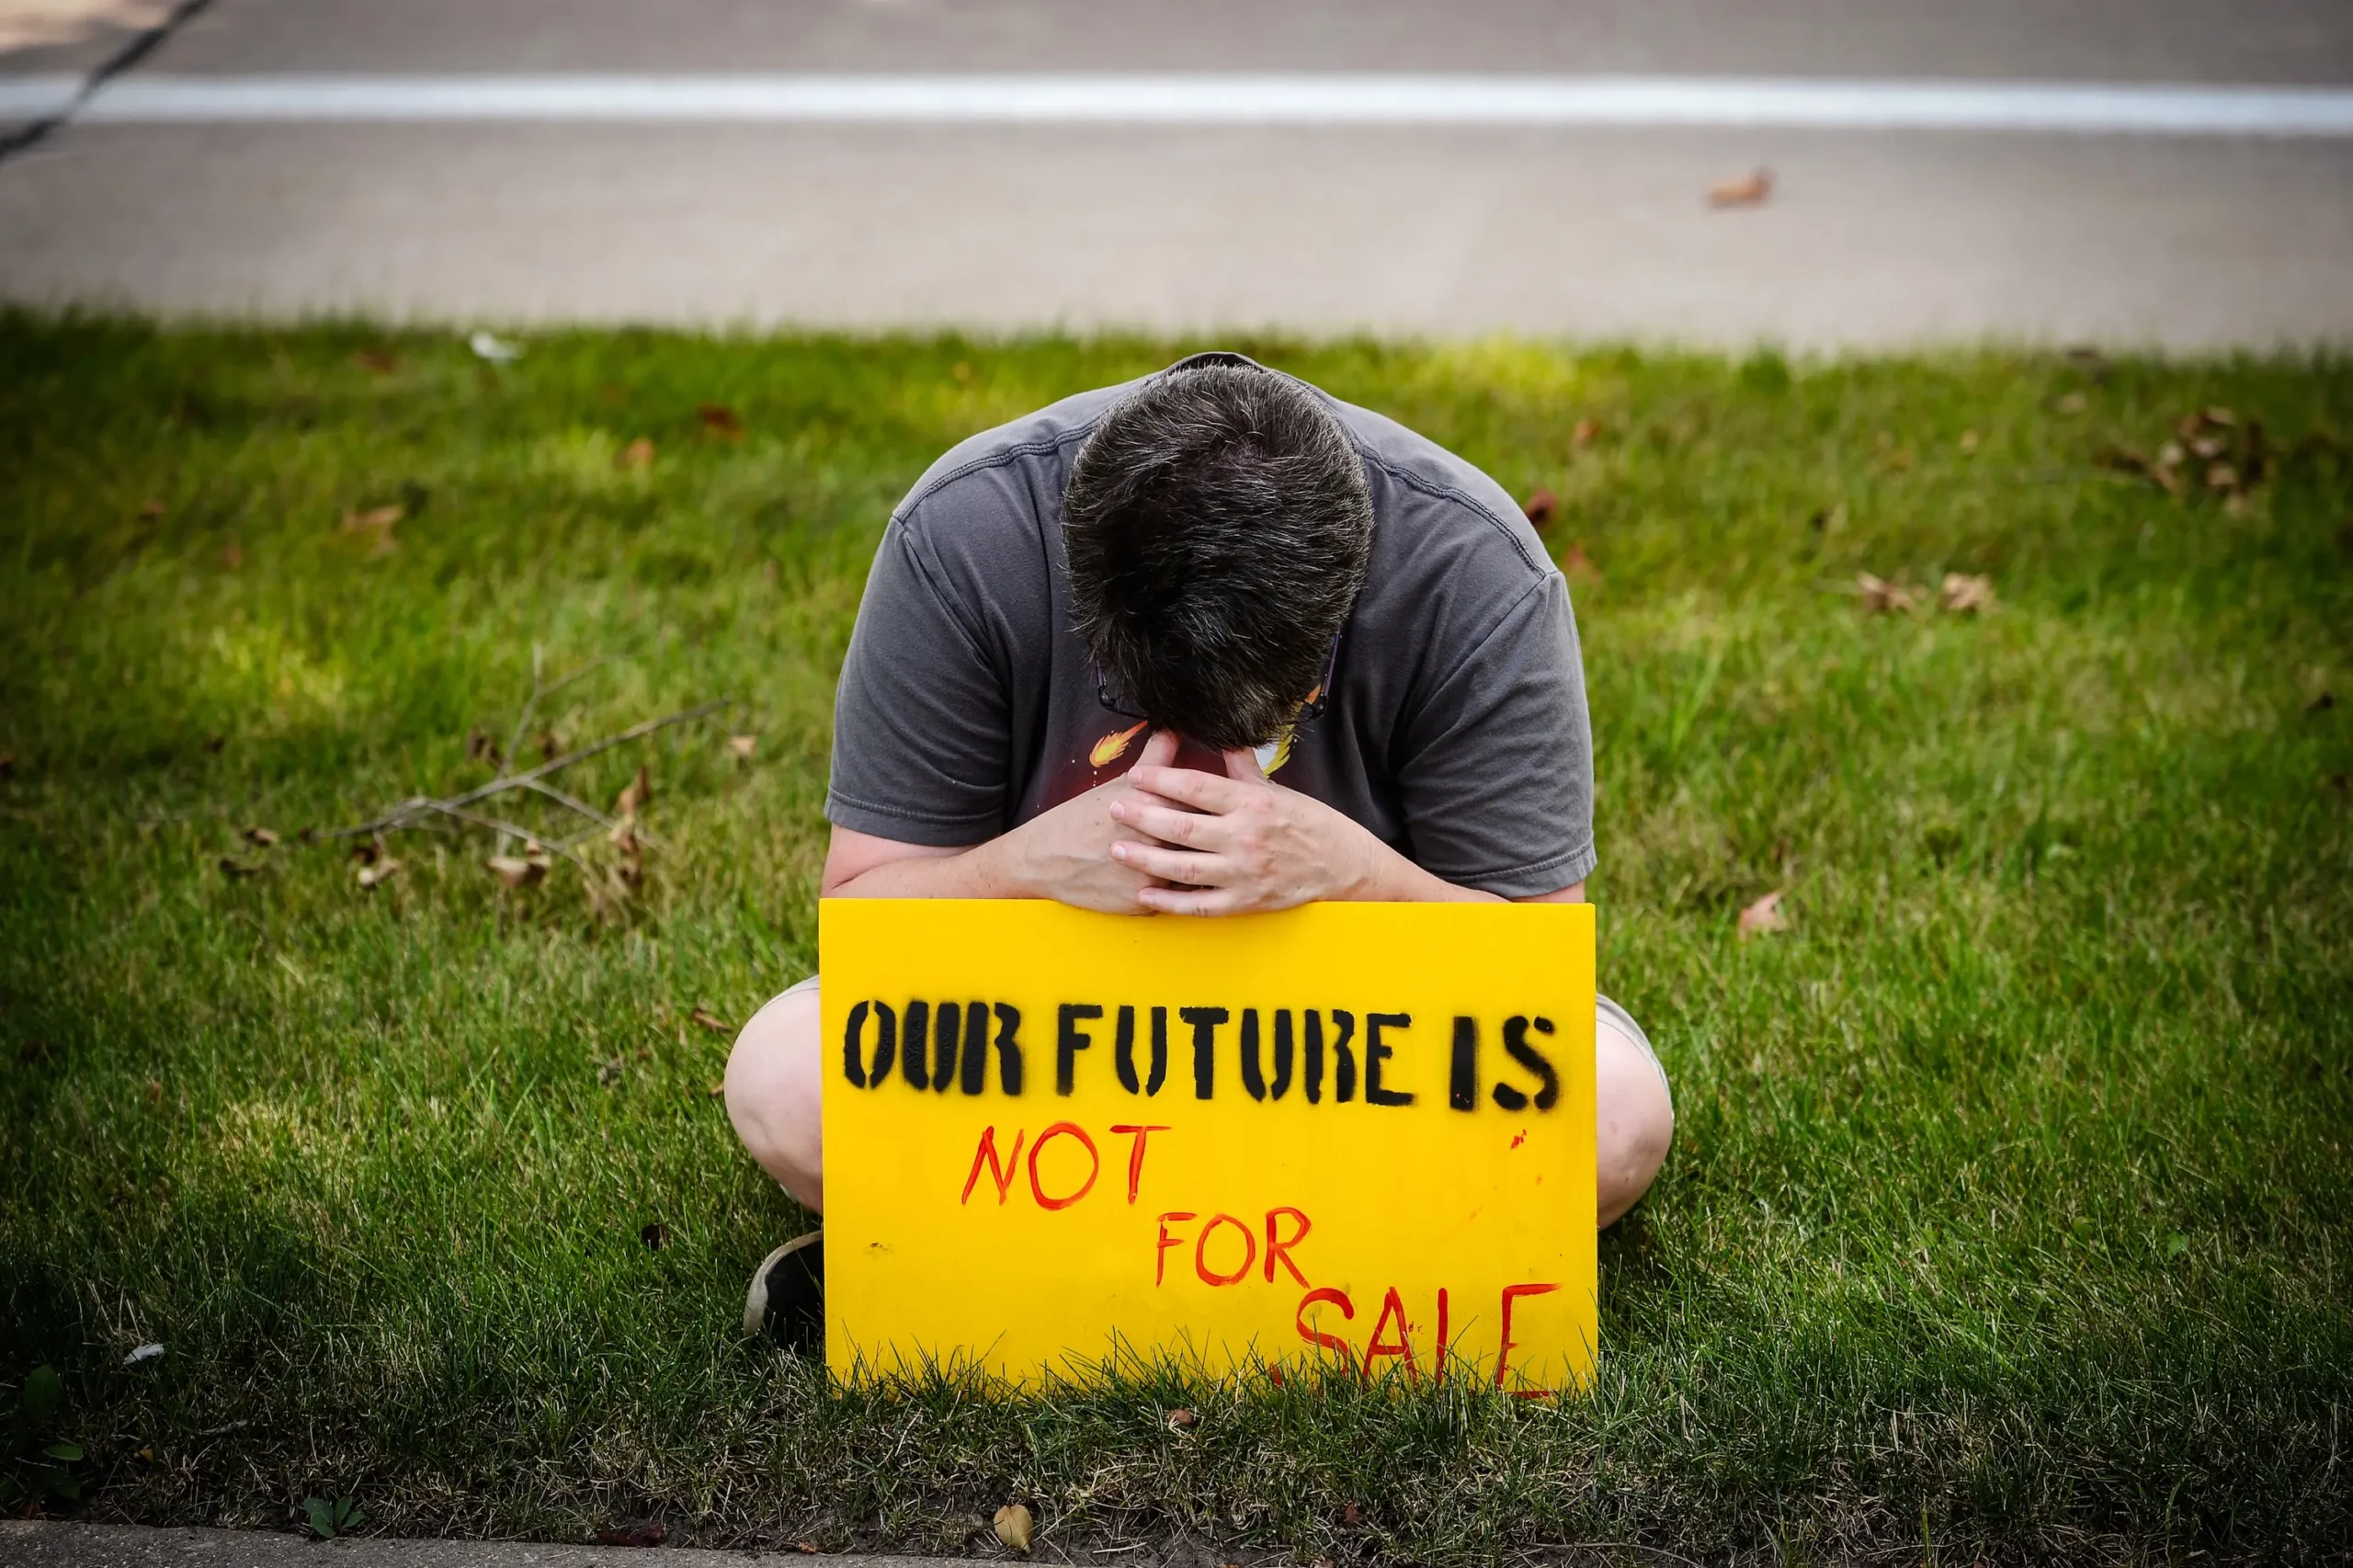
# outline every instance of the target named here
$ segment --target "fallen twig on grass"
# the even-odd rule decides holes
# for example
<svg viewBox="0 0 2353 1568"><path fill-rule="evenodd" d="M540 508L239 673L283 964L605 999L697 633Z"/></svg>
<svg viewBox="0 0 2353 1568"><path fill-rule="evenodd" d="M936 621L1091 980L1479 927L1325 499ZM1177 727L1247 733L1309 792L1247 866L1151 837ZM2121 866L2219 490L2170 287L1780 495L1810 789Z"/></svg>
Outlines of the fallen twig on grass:
<svg viewBox="0 0 2353 1568"><path fill-rule="evenodd" d="M518 772L507 771L540 700L586 673L579 670L549 686L541 682L540 652L534 648L534 689L518 717L505 755L489 744L472 747L472 755L488 757L499 775L485 783L447 798L414 796L395 803L369 820L323 835L328 840L361 837L381 852L382 836L443 819L485 829L496 836L487 865L507 889L533 886L542 880L550 856L560 857L581 873L593 906L601 913L608 900L624 899L642 879L642 846L654 842L639 826L637 808L650 791L644 768L622 796L618 817L547 781L551 776L578 762L667 728L717 713L733 701L724 697L650 720ZM474 808L483 802L517 790L536 795L586 820L589 825L569 835L548 834ZM601 835L619 847L621 860L608 875L577 851L579 846ZM520 859L509 854L510 843L519 840L525 851ZM388 858L374 881L398 867ZM368 868L362 867L363 885L370 885Z"/></svg>
<svg viewBox="0 0 2353 1568"><path fill-rule="evenodd" d="M426 802L424 808L468 824L491 829L500 835L502 846L507 836L519 837L529 847L542 848L563 858L585 874L591 872L590 865L570 847L579 839L546 839L517 824L436 801Z"/></svg>
<svg viewBox="0 0 2353 1568"><path fill-rule="evenodd" d="M465 807L512 790L536 788L540 781L563 768L631 741L640 739L668 727L705 717L732 704L733 698L722 698L635 725L625 731L565 754L522 773L506 774L447 800L419 796L402 801L370 821L330 831L326 838L369 837L415 825L415 818L420 814Z"/></svg>

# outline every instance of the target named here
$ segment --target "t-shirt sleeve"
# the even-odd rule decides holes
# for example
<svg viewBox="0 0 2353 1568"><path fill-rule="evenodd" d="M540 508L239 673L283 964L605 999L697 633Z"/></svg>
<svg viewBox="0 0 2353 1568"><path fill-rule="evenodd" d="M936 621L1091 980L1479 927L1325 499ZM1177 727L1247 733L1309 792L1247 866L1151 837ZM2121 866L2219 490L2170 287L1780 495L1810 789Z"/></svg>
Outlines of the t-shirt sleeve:
<svg viewBox="0 0 2353 1568"><path fill-rule="evenodd" d="M901 842L954 848L981 843L1003 832L1010 770L1006 675L991 653L986 627L959 599L916 530L903 518L892 521L877 553L858 615L837 689L833 758L824 813L836 825Z"/></svg>
<svg viewBox="0 0 2353 1568"><path fill-rule="evenodd" d="M1584 880L1594 868L1592 751L1580 650L1565 583L1549 573L1529 587L1481 640L1441 671L1405 723L1396 770L1412 855L1420 866L1447 881L1515 899L1555 892Z"/></svg>

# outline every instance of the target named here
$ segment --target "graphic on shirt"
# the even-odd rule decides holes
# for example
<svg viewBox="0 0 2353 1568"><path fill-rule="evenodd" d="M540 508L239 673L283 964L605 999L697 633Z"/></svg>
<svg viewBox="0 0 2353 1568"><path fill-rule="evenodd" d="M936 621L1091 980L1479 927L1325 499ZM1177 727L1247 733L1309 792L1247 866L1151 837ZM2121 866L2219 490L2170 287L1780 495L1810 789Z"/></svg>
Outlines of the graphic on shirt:
<svg viewBox="0 0 2353 1568"><path fill-rule="evenodd" d="M1090 767L1099 770L1125 755L1135 737L1150 727L1148 721L1140 722L1125 730L1107 733L1096 742L1088 755ZM1263 776L1271 776L1290 761L1293 752L1297 728L1296 723L1285 724L1274 740L1251 749Z"/></svg>
<svg viewBox="0 0 2353 1568"><path fill-rule="evenodd" d="M1297 728L1296 722L1286 724L1273 741L1254 748L1254 753L1263 776L1270 776L1284 766L1291 756Z"/></svg>
<svg viewBox="0 0 2353 1568"><path fill-rule="evenodd" d="M1089 754L1089 764L1097 770L1124 755L1132 740L1149 727L1149 721L1142 721L1122 731L1105 735L1096 743Z"/></svg>

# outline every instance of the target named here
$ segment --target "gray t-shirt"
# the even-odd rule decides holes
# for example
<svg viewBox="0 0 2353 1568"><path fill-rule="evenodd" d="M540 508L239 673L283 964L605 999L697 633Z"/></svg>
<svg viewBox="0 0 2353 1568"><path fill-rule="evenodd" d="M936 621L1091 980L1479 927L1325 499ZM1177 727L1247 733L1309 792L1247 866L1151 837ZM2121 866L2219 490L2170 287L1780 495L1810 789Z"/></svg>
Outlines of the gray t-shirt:
<svg viewBox="0 0 2353 1568"><path fill-rule="evenodd" d="M1277 781L1329 803L1436 876L1509 898L1552 892L1584 880L1594 866L1590 735L1577 636L1565 583L1507 493L1471 465L1388 418L1325 397L1362 454L1375 522L1368 580L1343 631L1328 707L1293 734L1285 756L1260 751ZM1086 392L961 443L934 464L893 514L870 572L839 684L827 817L850 830L929 846L983 843L1125 770L1142 748L1134 721L1102 707L1092 655L1073 628L1061 523L1063 489L1074 454L1125 385ZM1189 748L1178 764L1222 771L1215 755Z"/></svg>

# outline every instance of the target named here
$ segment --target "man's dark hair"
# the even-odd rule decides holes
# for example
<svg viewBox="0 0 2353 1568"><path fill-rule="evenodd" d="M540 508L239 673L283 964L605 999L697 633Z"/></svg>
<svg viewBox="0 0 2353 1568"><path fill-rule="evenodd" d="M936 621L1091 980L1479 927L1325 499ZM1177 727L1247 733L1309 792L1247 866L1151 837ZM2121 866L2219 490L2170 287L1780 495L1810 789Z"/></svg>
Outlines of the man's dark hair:
<svg viewBox="0 0 2353 1568"><path fill-rule="evenodd" d="M1224 750L1271 741L1324 674L1331 646L1367 574L1372 515L1359 455L1336 416L1302 383L1248 365L1212 364L1178 369L1148 381L1110 409L1077 454L1065 494L1063 523L1076 628L1125 706L1198 742Z"/></svg>

